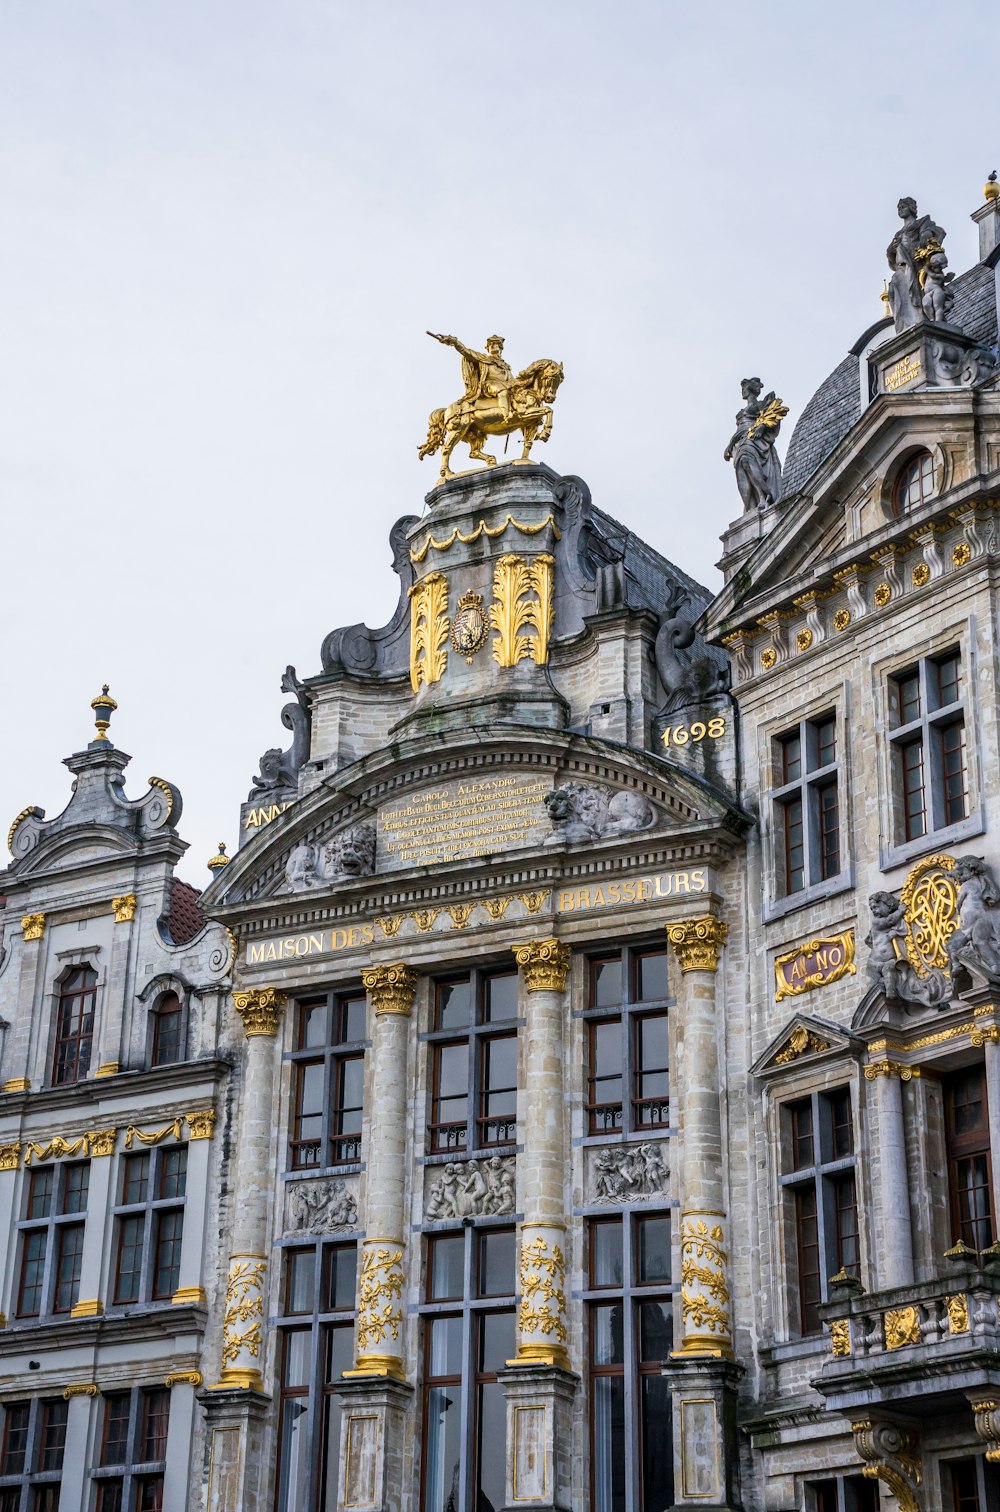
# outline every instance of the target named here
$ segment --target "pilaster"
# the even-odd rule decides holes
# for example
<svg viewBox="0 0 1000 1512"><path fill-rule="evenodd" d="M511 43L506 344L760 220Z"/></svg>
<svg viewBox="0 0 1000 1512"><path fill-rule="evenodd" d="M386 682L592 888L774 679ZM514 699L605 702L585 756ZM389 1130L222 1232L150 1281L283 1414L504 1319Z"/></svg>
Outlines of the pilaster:
<svg viewBox="0 0 1000 1512"><path fill-rule="evenodd" d="M87 1207L89 1216L85 1226L77 1309L72 1310L76 1316L93 1316L104 1311L103 1286L106 1282L105 1269L105 1241L107 1229L106 1216L113 1204L111 1199L112 1161L114 1138L102 1142L92 1141L88 1182Z"/></svg>
<svg viewBox="0 0 1000 1512"><path fill-rule="evenodd" d="M123 1065L123 1028L129 984L129 959L136 918L137 900L134 893L113 897L110 905L115 921L111 942L101 1007L101 1023L97 1026L90 1076L111 1075Z"/></svg>
<svg viewBox="0 0 1000 1512"><path fill-rule="evenodd" d="M273 1430L269 1426L271 1400L253 1388L220 1386L197 1395L206 1413L204 1480L205 1496L196 1504L210 1512L271 1512L273 1501L273 1455L267 1452Z"/></svg>
<svg viewBox="0 0 1000 1512"><path fill-rule="evenodd" d="M909 1285L914 1281L913 1248L902 1096L902 1076L913 1076L911 1069L884 1059L866 1066L864 1075L871 1092L870 1107L873 1127L870 1134L870 1146L875 1155L871 1163L872 1182L877 1188L873 1209L878 1234L874 1259L877 1276L877 1289L889 1289Z"/></svg>
<svg viewBox="0 0 1000 1512"><path fill-rule="evenodd" d="M72 1388L67 1392L68 1402L66 1433L60 1482L60 1505L70 1508L85 1506L85 1485L87 1476L90 1416L97 1393L96 1385Z"/></svg>
<svg viewBox="0 0 1000 1512"><path fill-rule="evenodd" d="M343 1406L337 1504L338 1512L361 1508L368 1512L401 1512L402 1490L407 1478L405 1456L406 1422L414 1387L387 1374L354 1373L352 1378L342 1378L338 1384L338 1392Z"/></svg>

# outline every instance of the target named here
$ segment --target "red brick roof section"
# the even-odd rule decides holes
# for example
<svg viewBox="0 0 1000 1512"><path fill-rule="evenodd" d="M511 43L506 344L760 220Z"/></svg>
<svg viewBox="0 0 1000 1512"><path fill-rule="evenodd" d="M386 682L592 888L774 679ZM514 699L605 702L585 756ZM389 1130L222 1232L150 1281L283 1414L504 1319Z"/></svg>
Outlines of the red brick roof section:
<svg viewBox="0 0 1000 1512"><path fill-rule="evenodd" d="M167 923L171 940L178 945L186 944L200 932L206 922L199 905L200 890L178 880L174 880L172 884L169 913Z"/></svg>

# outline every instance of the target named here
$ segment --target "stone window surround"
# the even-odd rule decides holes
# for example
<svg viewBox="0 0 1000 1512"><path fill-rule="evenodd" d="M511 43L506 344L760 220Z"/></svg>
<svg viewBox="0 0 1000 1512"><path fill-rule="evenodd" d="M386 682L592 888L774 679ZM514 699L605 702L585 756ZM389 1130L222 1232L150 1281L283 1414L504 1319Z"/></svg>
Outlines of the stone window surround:
<svg viewBox="0 0 1000 1512"><path fill-rule="evenodd" d="M164 1457L156 1461L145 1461L140 1458L141 1437L144 1427L146 1399L153 1393L167 1396L167 1421L169 1437L170 1392L161 1386L127 1386L120 1392L107 1392L99 1398L100 1404L89 1477L98 1496L100 1486L121 1481L123 1486L122 1507L133 1505L129 1498L147 1476L165 1477L167 1444L164 1445ZM127 1460L105 1466L101 1464L105 1439L106 1410L109 1397L128 1395Z"/></svg>
<svg viewBox="0 0 1000 1512"><path fill-rule="evenodd" d="M159 1249L159 1214L180 1211L182 1215L181 1236L187 1216L187 1163L188 1141L181 1141L146 1149L140 1148L118 1154L113 1175L115 1197L111 1209L113 1219L109 1257L109 1271L107 1293L107 1312L114 1312L134 1308L148 1309L171 1305L172 1295L154 1296L155 1266ZM143 1218L141 1266L138 1299L116 1301L121 1247L121 1231L126 1219L139 1216ZM162 1169L168 1154L185 1151L184 1196L158 1197ZM137 1162L143 1156L148 1157L146 1198L141 1202L125 1203L125 1180L129 1162Z"/></svg>
<svg viewBox="0 0 1000 1512"><path fill-rule="evenodd" d="M676 1311L680 1295L680 1281L642 1283L635 1280L636 1220L648 1217L669 1219L675 1249L677 1241L677 1204L658 1203L654 1206L646 1204L589 1213L583 1228L582 1286L579 1295L583 1304L584 1352L587 1380L587 1485L592 1496L594 1406L590 1319L591 1305L620 1300L630 1325L623 1328L623 1353L622 1378L633 1387L625 1392L625 1441L622 1446L625 1462L625 1512L638 1512L642 1504L639 1494L640 1462L639 1444L640 1392L635 1389L640 1376L636 1307L642 1302L670 1302ZM623 1251L622 1286L596 1287L591 1285L590 1248L592 1227L595 1221L612 1221L616 1219L622 1224ZM659 1373L651 1373L655 1380Z"/></svg>
<svg viewBox="0 0 1000 1512"><path fill-rule="evenodd" d="M32 1084L59 1090L72 1087L92 1079L99 1063L98 1050L101 1044L105 1012L106 986L106 965L102 961L103 948L99 945L56 951L57 970L51 986L44 996L48 1006L47 1024L35 1045L33 1055L35 1063ZM96 974L94 1005L94 1026L91 1044L91 1055L87 1075L76 1082L55 1083L53 1074L58 1022L58 1015L62 984L74 970L83 967L90 967Z"/></svg>
<svg viewBox="0 0 1000 1512"><path fill-rule="evenodd" d="M879 868L885 873L934 850L946 848L985 832L980 746L974 737L981 719L974 615L959 619L880 661L873 656L870 665L875 727L886 730L890 729L889 681L917 663L942 656L954 648L960 653L965 685L963 699L965 718L969 815L964 819L944 828L931 830L912 841L896 843L896 799L891 740L879 741L876 756L880 815Z"/></svg>
<svg viewBox="0 0 1000 1512"><path fill-rule="evenodd" d="M475 1398L479 1373L474 1345L479 1330L475 1327L477 1315L509 1312L513 1324L516 1317L517 1281L517 1229L511 1214L492 1217L468 1219L457 1224L454 1218L425 1229L424 1262L425 1283L422 1288L419 1315L422 1326L418 1379L424 1402L423 1423L421 1427L421 1506L425 1495L427 1400L429 1391L431 1323L435 1317L462 1315L462 1381L454 1387L456 1394L466 1399L460 1411L467 1427L462 1463L463 1470L476 1465ZM478 1289L479 1250L481 1236L499 1232L514 1233L514 1285L511 1293L480 1297ZM463 1277L463 1297L454 1299L428 1300L430 1267L428 1241L450 1237L462 1237L464 1244ZM475 1506L474 1490L467 1499L462 1486L458 1506Z"/></svg>
<svg viewBox="0 0 1000 1512"><path fill-rule="evenodd" d="M142 1042L142 1069L159 1071L171 1066L185 1064L190 1054L191 1011L193 992L192 986L185 976L174 972L161 972L149 980L136 995L136 1002L144 1006L146 1011ZM152 1058L155 1030L155 1018L158 1005L162 998L171 991L177 996L181 1006L181 1039L182 1053L178 1060L154 1066ZM133 1051L138 1048L133 1033L132 1038Z"/></svg>
<svg viewBox="0 0 1000 1512"><path fill-rule="evenodd" d="M794 1223L790 1218L784 1194L784 1111L788 1104L816 1094L828 1093L844 1088L850 1091L854 1140L854 1165L858 1214L860 1263L862 1279L869 1273L872 1257L872 1239L867 1226L871 1214L861 1119L863 1081L859 1063L849 1051L834 1059L825 1059L823 1065L794 1068L785 1077L770 1079L761 1088L763 1107L763 1124L768 1154L767 1207L776 1220L766 1228L760 1250L770 1249L766 1266L775 1282L762 1288L763 1297L770 1300L771 1318L762 1317L762 1337L777 1359L824 1351L829 1345L824 1334L802 1336L797 1325L798 1290L795 1275L796 1257Z"/></svg>
<svg viewBox="0 0 1000 1512"><path fill-rule="evenodd" d="M801 718L772 738L769 791L774 842L774 873L777 886L780 858L785 849L786 810L789 800L799 801L802 811L803 837L803 874L807 879L821 860L821 846L816 797L825 788L833 786L837 793L838 864L843 851L845 806L841 800L840 756L842 752L840 722L835 706L817 715ZM834 726L834 760L824 766L810 767L810 749L817 727L832 719ZM785 741L797 737L800 742L800 777L786 781L779 770ZM819 888L826 884L837 885L842 878L843 868L840 864L834 876L804 882L805 886L788 891L786 877L782 901Z"/></svg>
<svg viewBox="0 0 1000 1512"><path fill-rule="evenodd" d="M850 803L852 754L849 738L849 720L851 711L850 684L840 677L831 686L800 705L797 711L799 724L815 720L832 712L835 718L839 800L841 870L837 876L810 885L791 895L781 894L778 881L777 850L779 839L771 796L774 747L781 735L789 731L792 723L787 711L761 722L757 730L757 755L760 780L759 800L763 877L762 921L767 924L829 897L853 890L856 885Z"/></svg>

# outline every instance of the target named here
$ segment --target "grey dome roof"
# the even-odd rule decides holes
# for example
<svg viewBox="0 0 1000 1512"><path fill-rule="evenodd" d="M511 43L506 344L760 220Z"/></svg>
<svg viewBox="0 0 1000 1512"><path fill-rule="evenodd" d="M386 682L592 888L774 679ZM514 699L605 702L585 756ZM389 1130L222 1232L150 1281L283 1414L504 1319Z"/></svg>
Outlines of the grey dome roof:
<svg viewBox="0 0 1000 1512"><path fill-rule="evenodd" d="M792 433L783 466L781 499L785 499L804 489L810 478L862 415L862 405L858 355L852 352L846 356L820 386L804 407ZM997 308L993 269L978 263L954 282L953 287L955 299L948 321L985 346L995 347L998 339Z"/></svg>

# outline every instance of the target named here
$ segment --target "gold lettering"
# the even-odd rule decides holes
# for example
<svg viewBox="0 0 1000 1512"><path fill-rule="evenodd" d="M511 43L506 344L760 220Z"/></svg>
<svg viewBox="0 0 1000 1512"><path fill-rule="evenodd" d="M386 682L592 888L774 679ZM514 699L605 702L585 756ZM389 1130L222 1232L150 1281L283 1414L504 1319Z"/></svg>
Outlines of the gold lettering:
<svg viewBox="0 0 1000 1512"><path fill-rule="evenodd" d="M606 900L603 887L599 887L595 889L592 907L602 907L606 905Z"/></svg>
<svg viewBox="0 0 1000 1512"><path fill-rule="evenodd" d="M578 891L579 907L584 908L590 907L590 893L589 888L580 888Z"/></svg>
<svg viewBox="0 0 1000 1512"><path fill-rule="evenodd" d="M621 901L621 884L618 882L612 882L608 888L608 902L614 904L619 904Z"/></svg>
<svg viewBox="0 0 1000 1512"><path fill-rule="evenodd" d="M676 893L686 893L690 892L690 883L688 874L684 872L675 873L675 889Z"/></svg>
<svg viewBox="0 0 1000 1512"><path fill-rule="evenodd" d="M672 884L674 879L671 874L666 876L658 876L655 880L655 885L656 895L660 897L669 896L672 891ZM665 887L661 884L666 883Z"/></svg>
<svg viewBox="0 0 1000 1512"><path fill-rule="evenodd" d="M652 883L646 879L641 879L638 883L638 901L645 901L650 899L653 895Z"/></svg>
<svg viewBox="0 0 1000 1512"><path fill-rule="evenodd" d="M636 881L629 879L622 883L622 901L628 903L636 902Z"/></svg>
<svg viewBox="0 0 1000 1512"><path fill-rule="evenodd" d="M265 946L262 944L251 944L248 948L248 964L256 964L264 961L264 952Z"/></svg>
<svg viewBox="0 0 1000 1512"><path fill-rule="evenodd" d="M575 906L575 895L572 891L560 893L559 911L565 912L574 910Z"/></svg>
<svg viewBox="0 0 1000 1512"><path fill-rule="evenodd" d="M706 890L706 872L702 867L689 873L693 891L702 891Z"/></svg>

